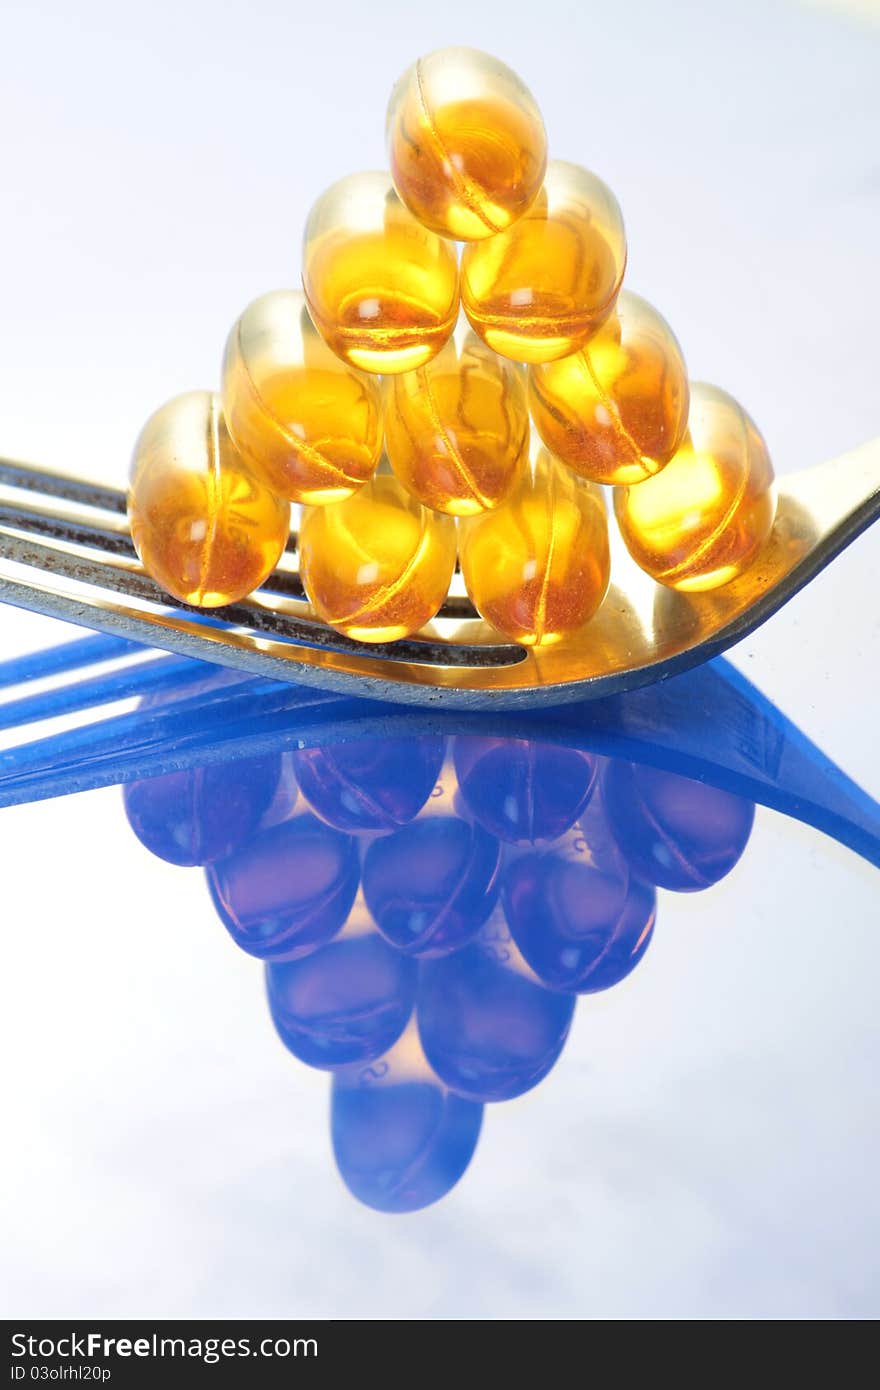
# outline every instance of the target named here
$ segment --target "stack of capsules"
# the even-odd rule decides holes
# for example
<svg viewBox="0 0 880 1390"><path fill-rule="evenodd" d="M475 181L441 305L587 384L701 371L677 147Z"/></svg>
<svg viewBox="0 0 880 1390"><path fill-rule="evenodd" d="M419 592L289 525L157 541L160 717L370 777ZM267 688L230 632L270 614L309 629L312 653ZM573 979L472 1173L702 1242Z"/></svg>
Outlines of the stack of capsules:
<svg viewBox="0 0 880 1390"><path fill-rule="evenodd" d="M261 585L276 566L290 535L290 503L298 505L299 574L317 616L356 641L388 643L424 628L442 607L457 564L473 606L499 634L530 647L558 642L587 624L606 594L610 571L605 485L612 485L615 518L632 558L659 583L687 591L717 588L746 569L771 531L775 508L772 467L761 435L742 407L718 387L689 382L681 350L668 324L650 304L621 287L627 258L623 220L615 196L597 176L573 164L547 159L545 129L536 103L520 79L499 61L470 49L446 49L418 60L392 92L386 124L391 173L354 174L333 185L314 205L305 229L301 291L279 290L252 302L233 326L226 346L220 396L198 391L174 399L150 418L134 450L129 507L132 536L143 566L162 587L184 603L210 608L238 600Z"/></svg>

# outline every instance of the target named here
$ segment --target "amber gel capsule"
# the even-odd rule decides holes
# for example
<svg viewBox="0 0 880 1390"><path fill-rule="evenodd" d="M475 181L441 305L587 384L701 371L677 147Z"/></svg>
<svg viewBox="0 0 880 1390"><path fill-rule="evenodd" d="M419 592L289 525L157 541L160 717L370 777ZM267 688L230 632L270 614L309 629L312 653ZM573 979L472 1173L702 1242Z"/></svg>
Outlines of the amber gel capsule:
<svg viewBox="0 0 880 1390"><path fill-rule="evenodd" d="M403 74L391 94L386 129L391 172L399 195L419 221L441 235L465 241L482 239L504 230L524 214L539 192L546 167L546 136L540 112L529 90L512 70L489 54L466 48L446 48L420 59Z"/></svg>
<svg viewBox="0 0 880 1390"><path fill-rule="evenodd" d="M195 391L174 398L149 418L136 443L131 468L128 508L132 538L143 567L158 584L181 602L203 607L215 607L239 600L261 585L276 566L289 535L289 504L255 479L228 435L218 397L208 391Z"/></svg>
<svg viewBox="0 0 880 1390"><path fill-rule="evenodd" d="M615 489L615 512L625 544L635 561L658 582L685 591L713 589L730 581L748 566L771 531L775 512L773 471L764 439L748 415L732 397L715 386L692 383L688 435L671 462L654 477L635 486Z"/></svg>
<svg viewBox="0 0 880 1390"><path fill-rule="evenodd" d="M292 501L319 504L348 497L371 476L380 458L382 443L381 394L377 379L343 363L326 345L313 326L301 292L284 290L264 295L247 307L231 330L225 350L222 395L224 414L231 437L256 474L278 493Z"/></svg>
<svg viewBox="0 0 880 1390"><path fill-rule="evenodd" d="M605 502L599 488L576 477L539 444L527 471L508 499L493 511L460 523L460 561L468 594L483 617L506 636L524 645L537 647L555 643L582 627L598 608L608 586L610 566Z"/></svg>
<svg viewBox="0 0 880 1390"><path fill-rule="evenodd" d="M571 354L581 348L613 310L625 268L626 244L621 211L613 194L597 176L573 164L551 160L541 192L524 216L506 231L484 241L471 243L464 248L461 261L461 291L463 307L474 329L496 351L515 360L532 363L545 362Z"/></svg>
<svg viewBox="0 0 880 1390"><path fill-rule="evenodd" d="M427 506L454 515L470 515L493 508L510 490L526 463L530 431L524 376L521 367L497 356L469 329L466 320L436 358L415 372L399 375L387 381L386 446L392 469L407 489Z"/></svg>
<svg viewBox="0 0 880 1390"><path fill-rule="evenodd" d="M408 494L393 475L380 473L349 499L323 507L304 509L299 535L300 570L308 596L318 616L354 639L366 642L389 642L417 631L433 618L445 599L455 566L456 538L454 519L428 510Z"/></svg>
<svg viewBox="0 0 880 1390"><path fill-rule="evenodd" d="M370 372L393 373L415 369L425 363L439 351L455 327L459 301L457 260L454 247L418 222L399 199L387 173L365 173L347 177L331 187L314 205L307 221L304 241L303 284L312 320L331 349L346 362Z"/></svg>
<svg viewBox="0 0 880 1390"><path fill-rule="evenodd" d="M655 474L671 459L682 442L687 426L689 391L686 369L681 350L668 324L646 301L624 290L619 295L614 313L579 352L552 362L534 365L529 371L529 396L533 422L548 448L582 476L602 484L635 484Z"/></svg>

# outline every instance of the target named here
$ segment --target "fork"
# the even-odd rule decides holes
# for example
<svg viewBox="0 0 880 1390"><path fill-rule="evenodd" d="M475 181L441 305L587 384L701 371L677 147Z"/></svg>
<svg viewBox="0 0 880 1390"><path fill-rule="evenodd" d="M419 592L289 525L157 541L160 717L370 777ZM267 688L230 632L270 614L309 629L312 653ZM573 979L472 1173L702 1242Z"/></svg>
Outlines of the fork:
<svg viewBox="0 0 880 1390"><path fill-rule="evenodd" d="M0 460L0 598L14 605L167 651L267 678L394 702L476 709L519 709L613 695L660 681L718 655L766 621L880 515L880 443L880 438L834 460L782 477L772 536L748 571L719 590L687 595L659 586L633 564L618 536L612 535L612 584L595 618L575 636L547 649L528 650L505 642L471 607L458 572L437 618L416 636L390 644L369 646L352 641L322 623L310 608L298 573L295 531L279 566L262 589L243 602L206 613L175 603L143 572L130 540L124 492L18 462Z"/></svg>

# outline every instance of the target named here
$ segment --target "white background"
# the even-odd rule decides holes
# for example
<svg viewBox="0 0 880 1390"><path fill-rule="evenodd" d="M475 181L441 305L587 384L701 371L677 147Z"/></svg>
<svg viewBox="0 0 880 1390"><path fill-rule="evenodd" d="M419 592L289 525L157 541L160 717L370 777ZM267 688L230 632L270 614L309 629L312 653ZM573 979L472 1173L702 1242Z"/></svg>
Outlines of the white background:
<svg viewBox="0 0 880 1390"><path fill-rule="evenodd" d="M631 981L580 1008L571 1042L554 1074L530 1096L489 1113L475 1164L451 1198L425 1214L391 1220L357 1207L334 1174L327 1130L326 1078L294 1063L271 1036L257 967L235 950L213 917L200 877L152 861L129 834L116 790L2 813L4 963L0 982L5 1082L3 1309L9 1315L496 1317L877 1315L877 872L804 828L761 812L747 854L731 878L707 895L662 898L656 942ZM781 471L819 461L880 433L880 31L869 3L823 11L789 3L597 3L293 4L4 3L0 16L0 451L123 483L130 445L145 415L177 390L215 383L226 329L257 292L297 281L300 231L311 200L342 173L383 163L383 108L394 78L417 53L461 41L495 51L522 73L542 105L554 153L593 166L619 194L631 240L628 281L673 321L694 377L716 381L740 397L764 430ZM875 730L880 632L876 538L867 536L736 656L741 668L878 797L880 760ZM60 628L7 610L0 614L0 655L59 638Z"/></svg>

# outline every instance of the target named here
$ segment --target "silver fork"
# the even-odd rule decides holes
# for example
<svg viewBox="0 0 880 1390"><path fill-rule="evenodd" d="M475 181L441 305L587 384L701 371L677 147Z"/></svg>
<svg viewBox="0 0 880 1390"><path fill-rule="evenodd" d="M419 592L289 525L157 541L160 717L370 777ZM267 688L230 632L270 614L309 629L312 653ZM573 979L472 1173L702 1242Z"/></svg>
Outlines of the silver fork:
<svg viewBox="0 0 880 1390"><path fill-rule="evenodd" d="M386 645L356 644L320 622L309 606L298 574L295 531L281 563L264 588L247 600L206 614L171 602L139 565L129 534L124 492L28 465L0 459L0 598L15 605L166 650L274 679L396 702L469 708L525 708L609 695L656 682L717 656L772 616L880 515L880 438L833 461L782 477L774 532L748 572L716 592L686 595L658 586L633 563L619 539L612 535L612 584L598 613L578 635L545 650L531 651L505 642L474 612L457 573L438 618L413 638Z"/></svg>

